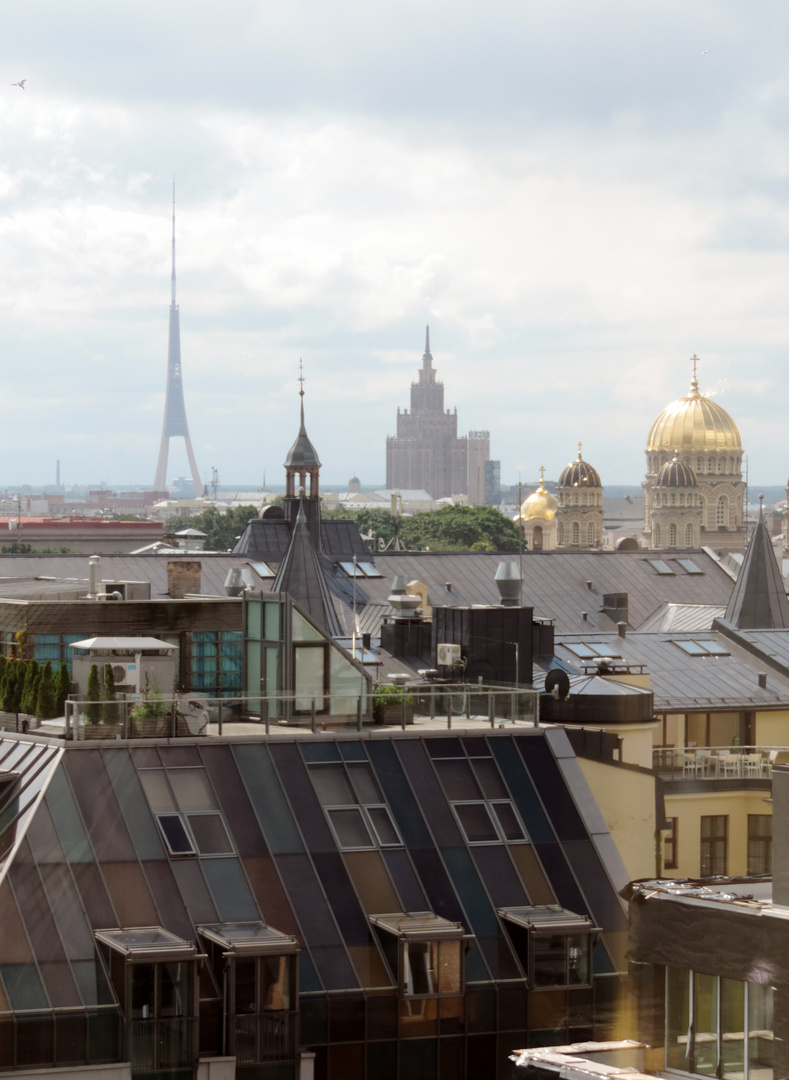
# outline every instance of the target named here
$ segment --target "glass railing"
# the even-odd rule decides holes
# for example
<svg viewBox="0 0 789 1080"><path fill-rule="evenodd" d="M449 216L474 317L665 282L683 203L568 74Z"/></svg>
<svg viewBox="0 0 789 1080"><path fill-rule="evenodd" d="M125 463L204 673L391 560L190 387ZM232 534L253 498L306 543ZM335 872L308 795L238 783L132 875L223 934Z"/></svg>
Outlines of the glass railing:
<svg viewBox="0 0 789 1080"><path fill-rule="evenodd" d="M671 780L770 779L773 764L789 764L789 747L742 746L721 747L688 747L684 748L662 747L653 749L653 768L662 778Z"/></svg>
<svg viewBox="0 0 789 1080"><path fill-rule="evenodd" d="M160 697L145 701L122 700L93 702L71 699L66 702L65 721L39 721L35 731L77 740L102 739L175 738L225 734L229 723L238 734L237 724L264 729L267 734L283 725L316 732L332 728L353 728L361 730L372 725L398 727L428 723L451 729L468 725L495 727L505 724L537 725L539 721L539 692L531 688L476 684L417 684L379 694L374 690L364 695L334 695L311 698L305 694L211 698L185 697Z"/></svg>
<svg viewBox="0 0 789 1080"><path fill-rule="evenodd" d="M234 1024L235 1040L235 1052L238 1063L243 1065L277 1061L286 1061L295 1059L298 1012L269 1010L256 1014L240 1014L235 1016Z"/></svg>

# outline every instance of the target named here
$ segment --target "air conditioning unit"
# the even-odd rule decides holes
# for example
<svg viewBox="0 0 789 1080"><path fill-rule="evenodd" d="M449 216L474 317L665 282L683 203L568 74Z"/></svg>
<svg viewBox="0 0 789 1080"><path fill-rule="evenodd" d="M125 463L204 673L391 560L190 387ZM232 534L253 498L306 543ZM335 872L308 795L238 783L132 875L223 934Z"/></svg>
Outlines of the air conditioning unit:
<svg viewBox="0 0 789 1080"><path fill-rule="evenodd" d="M460 664L461 660L461 649L459 644L439 643L437 646L437 664L440 666L455 666Z"/></svg>

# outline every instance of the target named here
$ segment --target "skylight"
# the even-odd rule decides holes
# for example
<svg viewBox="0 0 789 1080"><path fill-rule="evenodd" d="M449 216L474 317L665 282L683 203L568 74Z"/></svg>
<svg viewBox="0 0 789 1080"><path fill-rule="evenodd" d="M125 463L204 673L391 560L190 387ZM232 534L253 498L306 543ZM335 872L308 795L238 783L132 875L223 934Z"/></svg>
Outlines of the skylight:
<svg viewBox="0 0 789 1080"><path fill-rule="evenodd" d="M711 639L702 639L700 640L675 640L674 644L688 654L695 657L704 656L727 656L731 655L729 650L719 642Z"/></svg>
<svg viewBox="0 0 789 1080"><path fill-rule="evenodd" d="M598 643L576 642L569 643L563 641L563 645L581 659L591 659L601 657L608 657L612 656L611 649L603 642Z"/></svg>
<svg viewBox="0 0 789 1080"><path fill-rule="evenodd" d="M662 560L658 559L649 559L645 561L660 575L667 575L674 576L674 572L668 564Z"/></svg>
<svg viewBox="0 0 789 1080"><path fill-rule="evenodd" d="M352 561L342 561L338 564L349 577L357 577L380 578L382 575L371 562L366 561L353 563Z"/></svg>
<svg viewBox="0 0 789 1080"><path fill-rule="evenodd" d="M262 578L274 578L276 575L273 569L265 562L255 562L250 564L257 574Z"/></svg>
<svg viewBox="0 0 789 1080"><path fill-rule="evenodd" d="M704 571L695 564L691 559L685 558L678 558L675 560L686 573L692 575L699 575L704 574Z"/></svg>

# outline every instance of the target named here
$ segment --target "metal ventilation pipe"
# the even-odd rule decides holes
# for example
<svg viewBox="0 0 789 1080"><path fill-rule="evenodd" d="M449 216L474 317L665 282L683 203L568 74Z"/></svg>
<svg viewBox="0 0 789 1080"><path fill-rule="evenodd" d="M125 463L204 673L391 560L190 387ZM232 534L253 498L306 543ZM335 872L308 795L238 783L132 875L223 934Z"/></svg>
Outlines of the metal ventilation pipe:
<svg viewBox="0 0 789 1080"><path fill-rule="evenodd" d="M759 672L757 676L759 688L765 689L767 685L767 673L763 672Z"/></svg>
<svg viewBox="0 0 789 1080"><path fill-rule="evenodd" d="M101 566L101 560L99 556L95 555L89 558L88 573L89 571L88 586L88 597L95 600L98 595L100 583L102 579Z"/></svg>
<svg viewBox="0 0 789 1080"><path fill-rule="evenodd" d="M622 621L617 623L617 629L619 637L623 639L626 637L627 627L627 623Z"/></svg>

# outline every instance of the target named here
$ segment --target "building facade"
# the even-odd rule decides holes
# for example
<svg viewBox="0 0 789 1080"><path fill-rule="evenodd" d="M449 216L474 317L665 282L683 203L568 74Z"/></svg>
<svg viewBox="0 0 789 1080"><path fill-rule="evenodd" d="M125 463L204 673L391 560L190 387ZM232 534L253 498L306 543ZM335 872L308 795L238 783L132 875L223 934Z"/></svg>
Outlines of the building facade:
<svg viewBox="0 0 789 1080"><path fill-rule="evenodd" d="M471 431L468 436L458 436L457 408L453 411L444 408L444 384L437 380L430 349L429 330L427 326L425 351L423 355L418 381L411 384L410 410L397 411L397 435L387 437L386 453L387 471L386 489L426 490L433 500L467 494L470 505L485 505L493 495L498 484L498 470L490 467L500 463L490 461L490 433L486 431Z"/></svg>
<svg viewBox="0 0 789 1080"><path fill-rule="evenodd" d="M675 458L694 473L701 512L701 544L724 547L729 550L744 550L745 534L743 521L745 485L742 474L742 443L736 424L726 411L712 399L700 394L696 374L698 358L694 355L690 393L666 407L651 427L646 446L646 478L642 485L645 493L644 528L647 544L655 547L654 525L660 523L665 507L656 503L655 496L658 477L661 469ZM677 530L676 542L673 546L660 528L660 547L685 547L686 521L684 531Z"/></svg>

